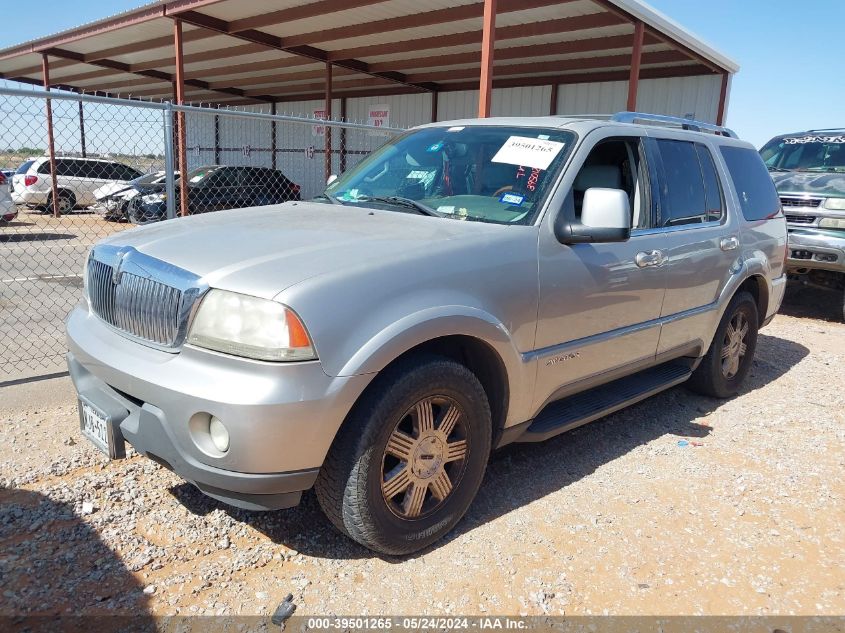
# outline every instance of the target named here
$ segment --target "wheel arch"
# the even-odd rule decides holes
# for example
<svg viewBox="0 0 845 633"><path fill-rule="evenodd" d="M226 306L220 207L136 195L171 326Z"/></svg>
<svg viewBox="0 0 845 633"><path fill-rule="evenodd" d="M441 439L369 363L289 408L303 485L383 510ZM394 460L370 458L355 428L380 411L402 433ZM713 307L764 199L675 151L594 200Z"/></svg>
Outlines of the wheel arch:
<svg viewBox="0 0 845 633"><path fill-rule="evenodd" d="M415 355L433 354L451 359L467 367L480 381L490 404L492 418L494 443L508 423L519 417L521 409L529 405L533 393L529 367L515 347L505 327L490 316L475 309L468 308L460 313L429 315L427 319L417 315L401 320L385 330L358 351L344 366L341 375L349 375L366 373L374 374L374 378L358 398L350 411L379 383L377 375Z"/></svg>
<svg viewBox="0 0 845 633"><path fill-rule="evenodd" d="M764 276L760 274L752 274L745 279L738 287L734 293L734 295L745 290L754 297L758 313L758 327L762 327L763 322L765 321L770 299L770 293L768 284Z"/></svg>

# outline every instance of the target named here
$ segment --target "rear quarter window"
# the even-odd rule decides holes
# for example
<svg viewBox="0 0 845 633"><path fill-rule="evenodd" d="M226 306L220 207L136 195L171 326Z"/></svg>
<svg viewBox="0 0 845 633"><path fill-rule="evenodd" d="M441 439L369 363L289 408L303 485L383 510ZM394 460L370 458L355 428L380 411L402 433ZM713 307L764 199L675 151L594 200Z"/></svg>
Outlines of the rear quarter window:
<svg viewBox="0 0 845 633"><path fill-rule="evenodd" d="M746 220L751 221L774 218L780 213L780 201L773 182L764 163L757 151L749 148L722 146L720 150L727 166L729 174L739 199L742 213Z"/></svg>
<svg viewBox="0 0 845 633"><path fill-rule="evenodd" d="M35 161L30 160L23 163L19 166L15 173L18 174L26 174Z"/></svg>

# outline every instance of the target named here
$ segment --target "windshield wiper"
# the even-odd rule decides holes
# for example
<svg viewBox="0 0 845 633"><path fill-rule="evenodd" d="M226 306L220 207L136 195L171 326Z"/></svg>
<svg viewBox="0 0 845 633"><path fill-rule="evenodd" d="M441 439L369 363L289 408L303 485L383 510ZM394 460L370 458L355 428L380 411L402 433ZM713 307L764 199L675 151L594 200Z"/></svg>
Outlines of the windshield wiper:
<svg viewBox="0 0 845 633"><path fill-rule="evenodd" d="M791 170L779 167L768 166L767 168L770 172L772 171L783 172L787 172L791 171Z"/></svg>
<svg viewBox="0 0 845 633"><path fill-rule="evenodd" d="M323 193L314 197L312 200L319 200L326 199L329 203L334 204L343 204L338 200L329 194Z"/></svg>
<svg viewBox="0 0 845 633"><path fill-rule="evenodd" d="M435 217L446 217L432 208L424 204L412 199L399 196L361 196L356 199L356 202L381 202L414 209L419 213L423 215Z"/></svg>

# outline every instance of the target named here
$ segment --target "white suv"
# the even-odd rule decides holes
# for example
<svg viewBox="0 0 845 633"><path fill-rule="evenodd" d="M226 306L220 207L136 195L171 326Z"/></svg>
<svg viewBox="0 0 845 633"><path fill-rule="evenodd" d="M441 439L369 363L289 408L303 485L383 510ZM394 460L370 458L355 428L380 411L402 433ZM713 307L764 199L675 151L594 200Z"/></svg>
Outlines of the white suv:
<svg viewBox="0 0 845 633"><path fill-rule="evenodd" d="M121 163L102 159L72 158L61 157L55 159L58 202L60 213L69 212L78 207L89 207L97 202L93 192L107 183L117 182L124 183L143 175L138 170ZM19 167L12 179L10 190L15 203L31 207L46 206L49 210L52 206L52 185L50 173L50 163L47 157L29 159Z"/></svg>

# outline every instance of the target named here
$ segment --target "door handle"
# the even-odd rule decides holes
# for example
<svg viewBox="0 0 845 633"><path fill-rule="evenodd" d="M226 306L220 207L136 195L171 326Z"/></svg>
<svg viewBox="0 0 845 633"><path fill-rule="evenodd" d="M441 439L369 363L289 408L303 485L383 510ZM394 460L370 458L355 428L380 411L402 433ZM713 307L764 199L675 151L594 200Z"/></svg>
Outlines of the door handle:
<svg viewBox="0 0 845 633"><path fill-rule="evenodd" d="M732 237L721 238L720 243L720 250L726 251L735 250L739 245L739 240L734 236L730 236Z"/></svg>
<svg viewBox="0 0 845 633"><path fill-rule="evenodd" d="M640 268L661 266L668 258L661 250L653 250L651 251L645 251L637 253L635 260L636 263Z"/></svg>

